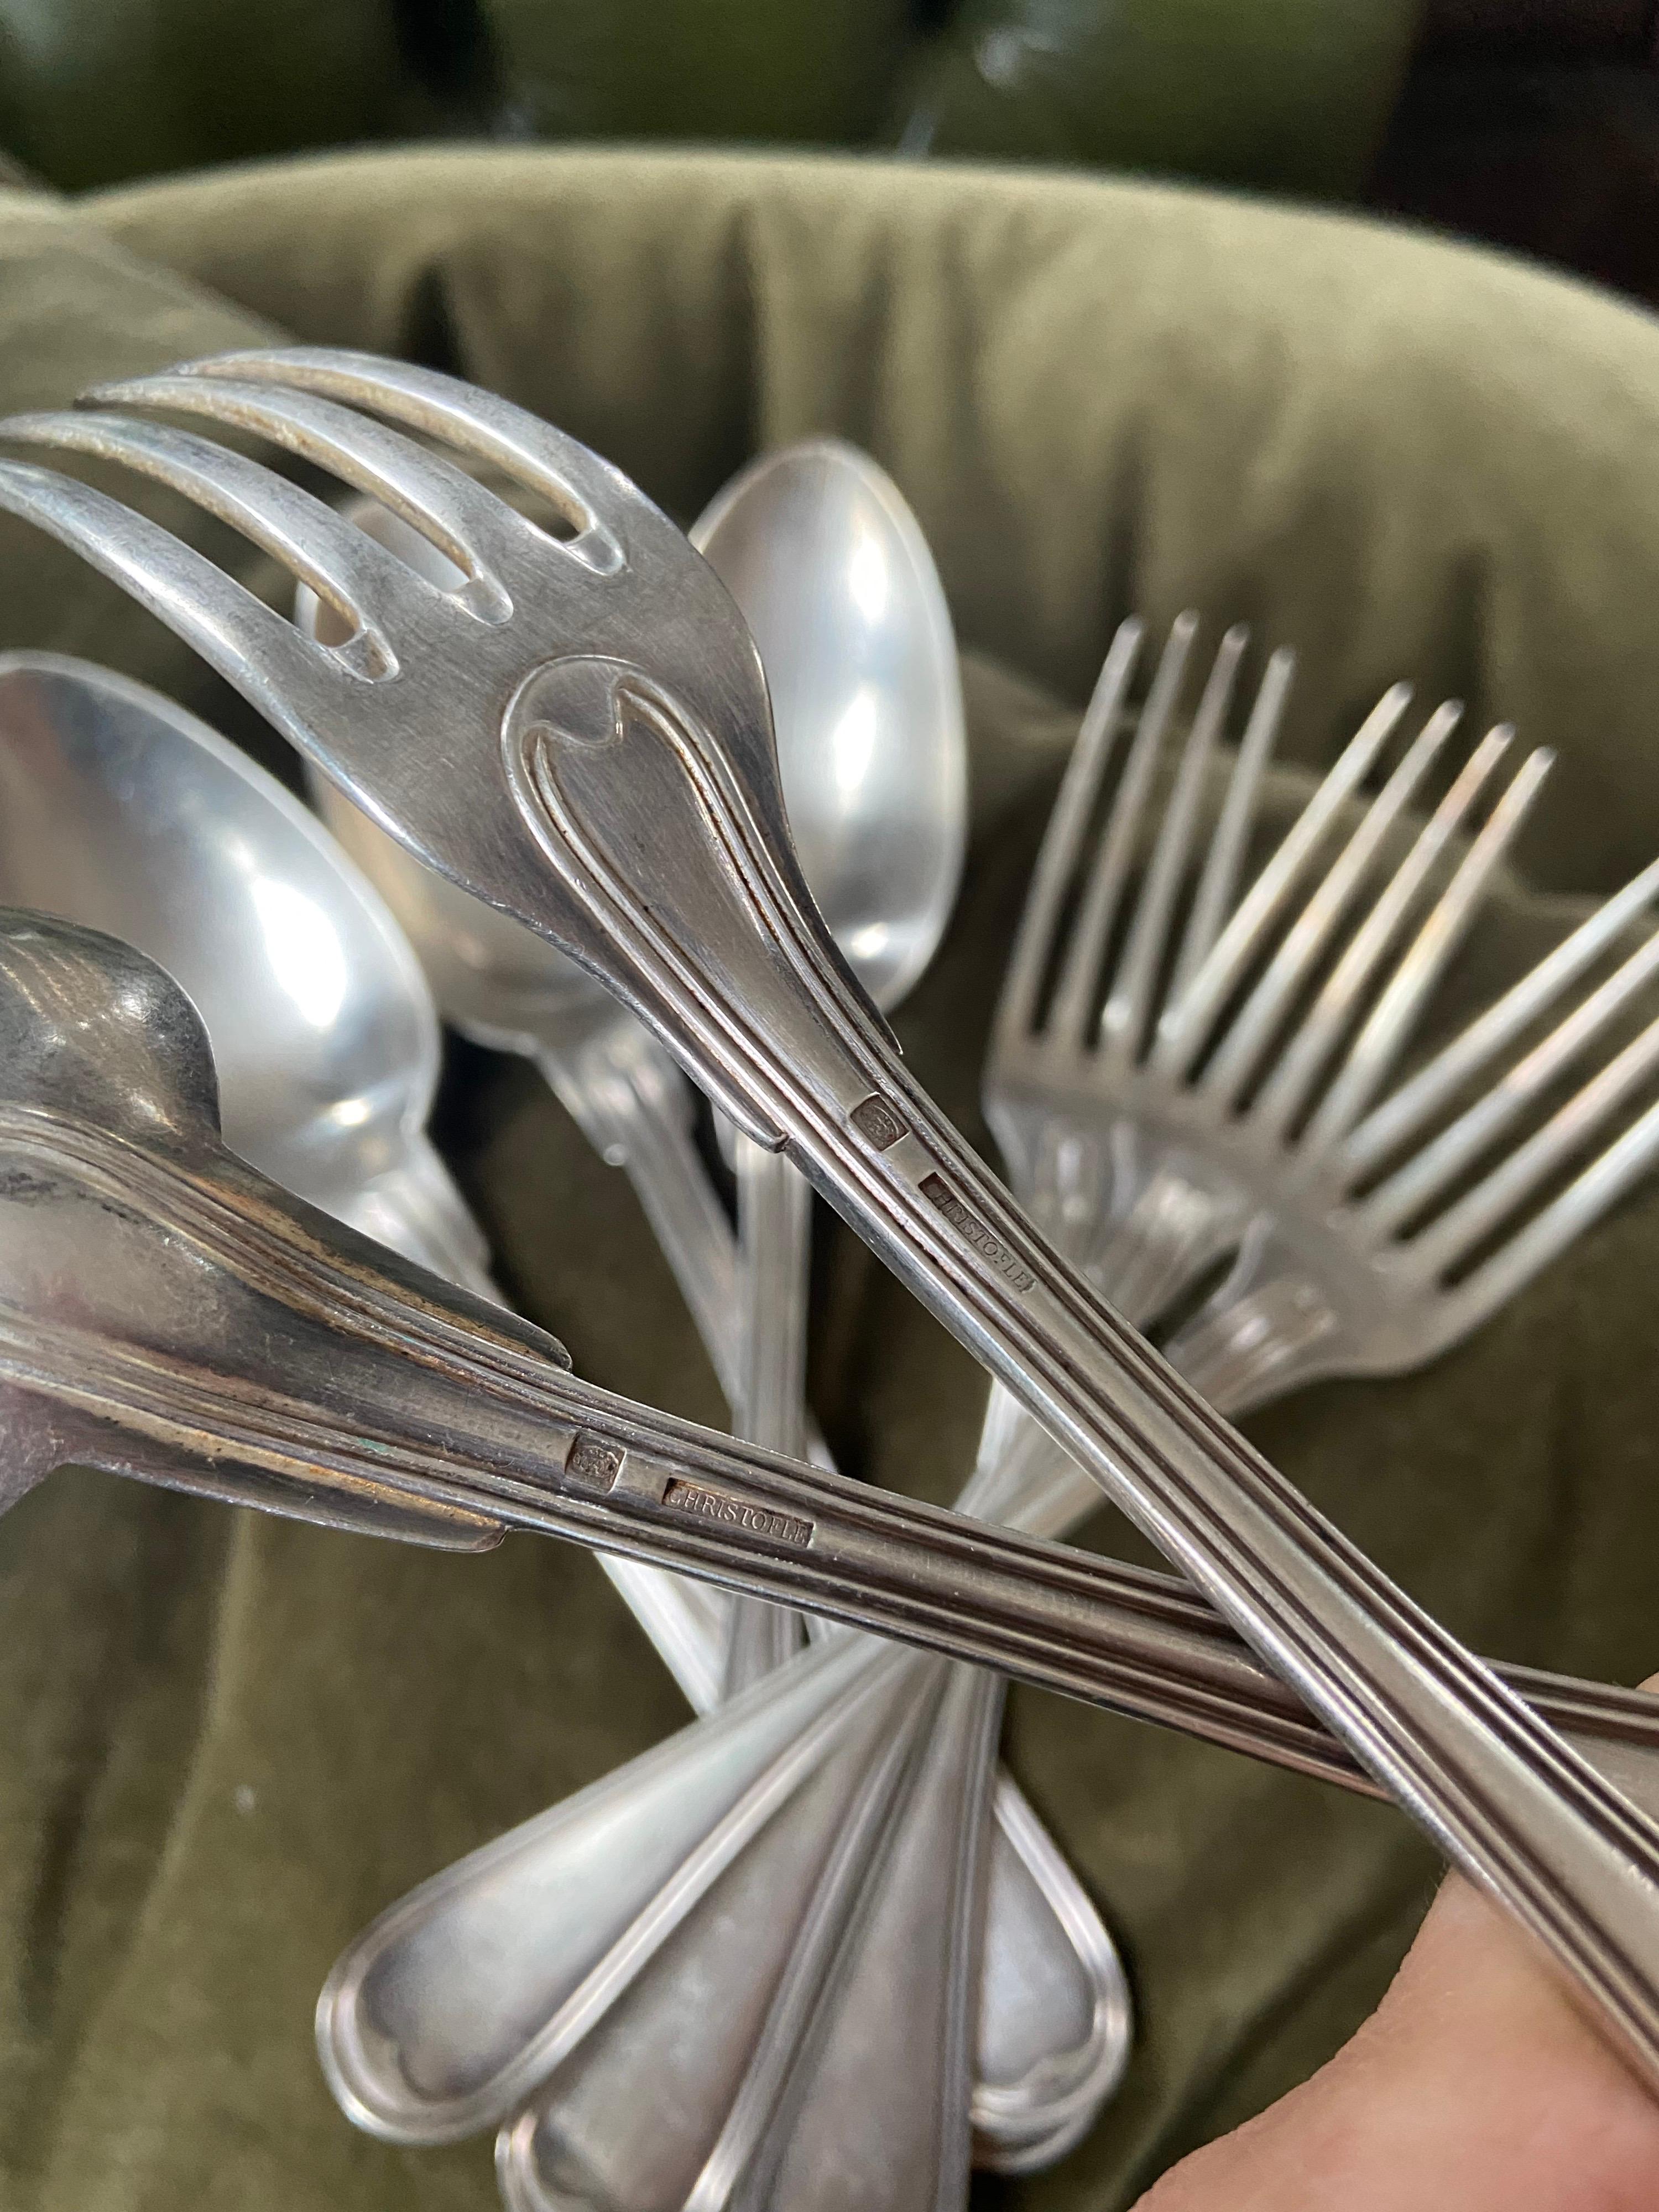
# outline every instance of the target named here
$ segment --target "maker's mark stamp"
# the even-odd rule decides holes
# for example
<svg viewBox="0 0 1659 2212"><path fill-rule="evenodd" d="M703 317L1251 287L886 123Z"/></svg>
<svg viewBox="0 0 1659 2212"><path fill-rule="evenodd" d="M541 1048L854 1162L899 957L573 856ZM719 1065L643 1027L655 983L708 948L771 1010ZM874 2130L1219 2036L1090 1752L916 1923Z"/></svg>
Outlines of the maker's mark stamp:
<svg viewBox="0 0 1659 2212"><path fill-rule="evenodd" d="M709 1521L740 1527L753 1534L796 1547L805 1547L811 1540L814 1524L802 1518L756 1505L684 1480L673 1479L667 1483L663 1494L664 1504Z"/></svg>
<svg viewBox="0 0 1659 2212"><path fill-rule="evenodd" d="M861 1136L878 1152L888 1150L908 1133L908 1125L891 1106L878 1094L872 1093L853 1109L849 1119Z"/></svg>
<svg viewBox="0 0 1659 2212"><path fill-rule="evenodd" d="M944 1216L973 1249L1016 1291L1023 1292L1034 1287L1035 1279L1023 1264L963 1202L941 1176L935 1172L927 1176L919 1186L921 1193Z"/></svg>
<svg viewBox="0 0 1659 2212"><path fill-rule="evenodd" d="M571 1480L602 1490L611 1490L622 1471L626 1455L623 1449L584 1431L575 1437L566 1457L565 1472Z"/></svg>

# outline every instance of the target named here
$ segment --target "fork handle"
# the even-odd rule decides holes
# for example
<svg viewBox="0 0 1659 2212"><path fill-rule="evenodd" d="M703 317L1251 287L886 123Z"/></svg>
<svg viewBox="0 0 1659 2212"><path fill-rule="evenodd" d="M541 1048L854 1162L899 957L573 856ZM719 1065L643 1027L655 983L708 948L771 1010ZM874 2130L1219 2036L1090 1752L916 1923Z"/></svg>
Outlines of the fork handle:
<svg viewBox="0 0 1659 2212"><path fill-rule="evenodd" d="M637 667L572 659L542 672L503 738L503 757L521 815L560 883L546 915L582 914L586 951L641 1006L696 1079L754 1134L789 1152L822 1194L1304 1698L1455 1863L1535 1937L1630 2063L1659 2092L1659 1831L1325 1520L1109 1308L1039 1233L905 1073L876 1012L852 987L764 823L764 805L697 718Z"/></svg>
<svg viewBox="0 0 1659 2212"><path fill-rule="evenodd" d="M1144 1636L1124 1632L1124 1569L821 1474L610 1396L568 1376L540 1334L333 1227L221 1152L185 1159L66 1117L0 1110L0 1415L23 1464L0 1471L18 1484L69 1457L313 1518L361 1526L369 1506L409 1509L409 1533L475 1544L506 1525L556 1533L805 1607L1094 1701L1172 1720L1229 1741L1228 1686L1261 1688L1249 1655L1212 1652L1196 1680L1147 1680ZM1513 1789L1515 1858L1532 1870L1536 1831L1576 1842L1584 1801L1606 1802L1630 1844L1624 1912L1593 1891L1614 1966L1619 1937L1650 1932L1651 1893L1638 1852L1656 1832L1476 1662L1458 1656L1498 1723L1518 1715L1522 1740L1543 1745L1556 1788ZM1579 1867L1561 1850L1556 1952L1589 1916ZM1287 1759L1323 1771L1330 1757L1309 1716L1292 1712L1283 1724ZM1508 1807L1495 1790L1478 1803L1497 1824ZM1494 1752L1488 1769L1504 1787L1510 1779Z"/></svg>
<svg viewBox="0 0 1659 2212"><path fill-rule="evenodd" d="M1659 2087L1659 1831L1314 1510L1051 1249L890 1059L879 1089L847 1101L837 1128L813 1097L792 1134L817 1184L1076 1459L1323 1719L1364 1769L1423 1824L1463 1871L1504 1904L1541 1943L1636 2067ZM867 1035L860 1067L837 1070L842 1097L865 1081L882 1042Z"/></svg>

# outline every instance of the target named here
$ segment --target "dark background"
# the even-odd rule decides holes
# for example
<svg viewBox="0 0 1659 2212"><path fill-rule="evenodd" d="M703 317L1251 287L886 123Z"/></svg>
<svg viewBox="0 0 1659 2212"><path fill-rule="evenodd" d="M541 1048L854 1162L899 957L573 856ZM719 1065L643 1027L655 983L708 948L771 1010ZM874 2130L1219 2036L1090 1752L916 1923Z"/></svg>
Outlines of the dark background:
<svg viewBox="0 0 1659 2212"><path fill-rule="evenodd" d="M0 0L0 145L17 164L67 191L292 150L411 138L670 140L852 147L1135 171L1379 210L1517 250L1659 305L1659 8L1655 0Z"/></svg>

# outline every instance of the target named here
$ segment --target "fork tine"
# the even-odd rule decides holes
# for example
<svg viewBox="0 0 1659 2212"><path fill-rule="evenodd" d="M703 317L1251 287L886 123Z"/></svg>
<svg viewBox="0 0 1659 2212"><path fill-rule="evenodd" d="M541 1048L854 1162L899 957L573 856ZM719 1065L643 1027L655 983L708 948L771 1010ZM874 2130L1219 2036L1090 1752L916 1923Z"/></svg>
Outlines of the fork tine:
<svg viewBox="0 0 1659 2212"><path fill-rule="evenodd" d="M167 425L118 416L65 411L12 417L0 422L0 438L121 464L177 491L250 538L296 574L338 614L351 635L336 651L362 675L378 678L395 672L396 656L370 608L385 603L412 573L318 499L252 459L213 441ZM435 597L432 586L416 578L413 587Z"/></svg>
<svg viewBox="0 0 1659 2212"><path fill-rule="evenodd" d="M1177 1079L1187 1074L1216 1016L1254 957L1260 939L1304 872L1339 808L1369 770L1410 702L1409 685L1392 686L1368 716L1310 799L1202 961L1180 999L1165 1008L1154 1042L1151 1064L1161 1073Z"/></svg>
<svg viewBox="0 0 1659 2212"><path fill-rule="evenodd" d="M1060 970L1047 1026L1057 1041L1080 1043L1087 1030L1107 942L1125 887L1151 784L1197 625L1197 616L1187 611L1175 620L1139 718L1118 791L1114 794Z"/></svg>
<svg viewBox="0 0 1659 2212"><path fill-rule="evenodd" d="M1224 1036L1202 1079L1202 1089L1213 1097L1236 1100L1297 991L1359 891L1378 854L1384 839L1451 734L1462 714L1461 705L1448 702L1435 710L1370 805L1336 860L1307 901Z"/></svg>
<svg viewBox="0 0 1659 2212"><path fill-rule="evenodd" d="M1489 879L1522 824L1555 757L1547 749L1538 748L1528 757L1486 823L1397 967L1304 1135L1303 1150L1309 1158L1323 1156L1344 1137L1370 1103L1391 1070L1419 1013L1473 921ZM1514 733L1502 726L1491 737Z"/></svg>
<svg viewBox="0 0 1659 2212"><path fill-rule="evenodd" d="M1605 902L1547 956L1362 1121L1340 1147L1346 1179L1357 1180L1415 1136L1462 1086L1546 1010L1609 946L1638 914L1659 897L1659 860L1655 861Z"/></svg>
<svg viewBox="0 0 1659 2212"><path fill-rule="evenodd" d="M1403 1256L1407 1266L1425 1282L1441 1277L1522 1202L1559 1167L1584 1147L1606 1120L1659 1062L1659 1020L1655 1020L1523 1144L1502 1161L1443 1216L1407 1243Z"/></svg>
<svg viewBox="0 0 1659 2212"><path fill-rule="evenodd" d="M350 681L334 659L307 641L292 625L192 547L164 528L82 481L30 464L0 460L0 508L44 529L109 577L178 634L231 684L253 696L278 728L296 738L302 725L287 704L314 696L319 683Z"/></svg>
<svg viewBox="0 0 1659 2212"><path fill-rule="evenodd" d="M595 453L525 409L443 373L349 350L302 346L230 353L179 365L174 374L295 387L363 408L494 464L544 498L564 517L574 534L562 550L592 568L609 572L624 557L615 533L598 520L596 511L619 482L616 472Z"/></svg>
<svg viewBox="0 0 1659 2212"><path fill-rule="evenodd" d="M1448 1295L1448 1315L1455 1317L1456 1334L1467 1334L1507 1301L1600 1219L1649 1172L1659 1155L1659 1103L1654 1105L1590 1163L1571 1183Z"/></svg>
<svg viewBox="0 0 1659 2212"><path fill-rule="evenodd" d="M1422 830L1339 960L1306 1018L1287 1042L1250 1111L1262 1130L1280 1135L1304 1105L1363 994L1379 971L1431 872L1512 742L1513 730L1500 725L1481 740ZM1303 1142L1304 1153L1317 1149L1317 1118Z"/></svg>
<svg viewBox="0 0 1659 2212"><path fill-rule="evenodd" d="M1297 663L1292 650L1280 647L1271 654L1238 749L1221 813L1206 856L1166 996L1166 1004L1173 1006L1212 946L1231 909L1254 815L1255 793L1275 740Z"/></svg>
<svg viewBox="0 0 1659 2212"><path fill-rule="evenodd" d="M1132 617L1117 629L1090 700L1046 828L1015 934L995 1017L995 1034L1005 1048L1030 1034L1067 888L1072 882L1143 636L1142 623Z"/></svg>
<svg viewBox="0 0 1659 2212"><path fill-rule="evenodd" d="M308 392L167 373L98 386L76 404L196 413L236 428L250 431L330 471L381 504L431 541L467 580L457 594L487 618L503 619L511 610L503 587L490 568L490 558L511 541L514 512L444 456L416 446L409 437L345 406Z"/></svg>
<svg viewBox="0 0 1659 2212"><path fill-rule="evenodd" d="M1563 1072L1659 969L1659 934L1646 940L1605 981L1435 1139L1391 1175L1364 1201L1360 1214L1368 1233L1389 1232L1429 1202L1495 1140L1496 1137Z"/></svg>
<svg viewBox="0 0 1659 2212"><path fill-rule="evenodd" d="M1133 1060L1144 1039L1155 991L1166 952L1170 923L1190 846L1206 768L1230 702L1239 661L1248 641L1248 629L1236 624L1223 637L1194 717L1145 884L1139 895L1124 955L1102 1014L1101 1037L1105 1054L1121 1060Z"/></svg>

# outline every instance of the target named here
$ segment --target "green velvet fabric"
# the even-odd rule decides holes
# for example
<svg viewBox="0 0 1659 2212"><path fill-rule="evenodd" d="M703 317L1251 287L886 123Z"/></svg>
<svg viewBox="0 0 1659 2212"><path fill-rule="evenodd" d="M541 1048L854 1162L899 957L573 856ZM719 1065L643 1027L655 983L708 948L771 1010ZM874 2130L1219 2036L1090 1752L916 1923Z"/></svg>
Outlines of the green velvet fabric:
<svg viewBox="0 0 1659 2212"><path fill-rule="evenodd" d="M1522 863L1469 949L1463 1003L1538 953L1577 905L1659 851L1659 328L1634 311L1515 266L1378 228L1162 189L861 162L528 154L367 158L208 177L80 204L0 194L0 407L63 401L88 380L280 330L453 363L596 443L685 518L757 447L816 428L853 437L891 468L934 542L969 660L975 836L959 911L940 958L898 1021L916 1070L980 1142L975 1077L999 971L1053 785L1111 627L1132 606L1161 626L1184 604L1303 653L1286 758L1318 765L1394 678L1519 723L1563 756ZM0 1523L0 2199L32 2212L477 2208L494 2202L487 2143L401 2153L356 2136L329 2102L310 2047L314 1992L347 1937L411 1882L679 1724L678 1697L589 1559L524 1539L476 1560L337 1537L65 1471ZM1088 2141L1048 2176L975 2185L978 2206L1119 2208L1177 2155L1305 2075L1376 2002L1431 1890L1433 1856L1394 1811L1042 1696L1015 1694L1006 1753L1121 1935L1136 1984L1141 2033L1127 2083ZM1463 1636L1512 1657L1633 1680L1655 1666L1653 1284L1659 1197L1640 1194L1474 1340L1415 1377L1311 1390L1252 1421L1252 1432L1312 1497ZM598 1164L527 1069L457 1048L438 1132L489 1234L504 1284L596 1380L712 1420L714 1383L622 1176ZM872 1480L944 1498L969 1469L983 1389L971 1363L842 1231L826 1230L816 1268L812 1396L842 1464ZM0 525L0 641L91 653L229 719L224 697L170 639L33 532ZM1127 1527L1103 1510L1087 1540L1144 1558Z"/></svg>

